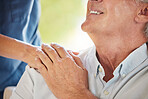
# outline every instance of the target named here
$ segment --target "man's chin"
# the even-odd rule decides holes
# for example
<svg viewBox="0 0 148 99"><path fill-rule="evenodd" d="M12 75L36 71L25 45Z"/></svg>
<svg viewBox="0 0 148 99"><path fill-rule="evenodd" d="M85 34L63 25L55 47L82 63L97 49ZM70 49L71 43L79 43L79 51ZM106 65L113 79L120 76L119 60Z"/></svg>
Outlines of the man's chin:
<svg viewBox="0 0 148 99"><path fill-rule="evenodd" d="M90 26L85 22L81 25L81 29L85 32L90 32Z"/></svg>

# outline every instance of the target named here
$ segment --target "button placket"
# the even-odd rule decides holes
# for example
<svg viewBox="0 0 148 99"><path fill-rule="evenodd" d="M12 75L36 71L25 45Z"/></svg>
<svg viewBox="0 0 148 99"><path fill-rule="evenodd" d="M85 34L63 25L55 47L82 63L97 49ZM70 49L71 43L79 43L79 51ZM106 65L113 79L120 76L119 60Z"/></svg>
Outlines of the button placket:
<svg viewBox="0 0 148 99"><path fill-rule="evenodd" d="M98 64L97 71L94 75L95 79L99 73L100 64L99 66Z"/></svg>

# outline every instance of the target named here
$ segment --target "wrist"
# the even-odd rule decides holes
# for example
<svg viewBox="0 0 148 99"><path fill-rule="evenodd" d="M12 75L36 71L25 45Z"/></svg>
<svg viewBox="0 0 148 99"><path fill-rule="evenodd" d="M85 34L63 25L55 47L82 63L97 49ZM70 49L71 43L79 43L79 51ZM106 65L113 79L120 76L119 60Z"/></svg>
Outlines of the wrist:
<svg viewBox="0 0 148 99"><path fill-rule="evenodd" d="M79 99L85 98L86 99L99 99L91 93L90 90L86 89L84 89L81 93L81 97Z"/></svg>
<svg viewBox="0 0 148 99"><path fill-rule="evenodd" d="M36 54L35 53L38 48L38 47L32 45L26 44L23 48L25 49L21 52L23 52L21 56L21 60L27 63L29 63L30 59L30 57L33 57L34 56L35 58Z"/></svg>
<svg viewBox="0 0 148 99"><path fill-rule="evenodd" d="M91 93L86 87L85 89L83 89L76 93L73 93L73 95L71 95L67 98L69 99L99 99ZM69 98L69 97L70 97L71 98Z"/></svg>

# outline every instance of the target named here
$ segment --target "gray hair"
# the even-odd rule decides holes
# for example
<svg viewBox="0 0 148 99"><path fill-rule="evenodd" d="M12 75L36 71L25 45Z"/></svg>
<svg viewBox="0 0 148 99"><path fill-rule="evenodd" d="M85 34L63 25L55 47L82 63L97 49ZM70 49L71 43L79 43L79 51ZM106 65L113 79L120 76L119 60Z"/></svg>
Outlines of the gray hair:
<svg viewBox="0 0 148 99"><path fill-rule="evenodd" d="M148 37L148 23L146 23L146 25L144 29L144 34L145 32L146 37ZM148 0L136 0L141 2L144 3L148 3Z"/></svg>
<svg viewBox="0 0 148 99"><path fill-rule="evenodd" d="M140 0L141 2L148 3L148 0Z"/></svg>

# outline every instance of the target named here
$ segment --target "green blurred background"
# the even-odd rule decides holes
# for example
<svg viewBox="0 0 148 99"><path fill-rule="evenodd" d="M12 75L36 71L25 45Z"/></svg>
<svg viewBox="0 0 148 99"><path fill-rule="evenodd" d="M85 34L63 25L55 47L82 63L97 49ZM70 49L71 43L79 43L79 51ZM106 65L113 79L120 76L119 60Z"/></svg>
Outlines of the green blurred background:
<svg viewBox="0 0 148 99"><path fill-rule="evenodd" d="M45 43L57 42L58 43L62 43L66 42L64 40L74 34L73 30L77 27L77 25L79 22L79 18L84 16L85 10L84 12L84 7L82 3L82 0L41 0L41 9L42 7L41 13L41 17L39 25L39 29L41 34L42 41Z"/></svg>

